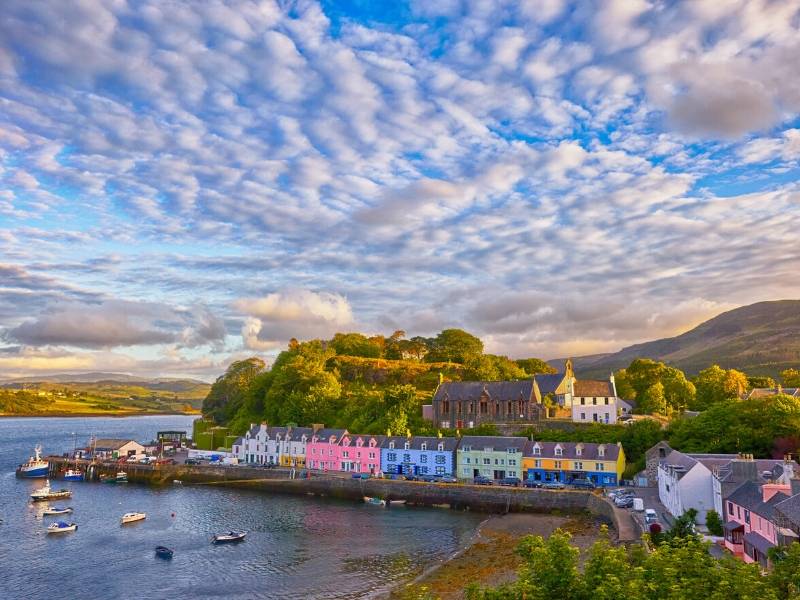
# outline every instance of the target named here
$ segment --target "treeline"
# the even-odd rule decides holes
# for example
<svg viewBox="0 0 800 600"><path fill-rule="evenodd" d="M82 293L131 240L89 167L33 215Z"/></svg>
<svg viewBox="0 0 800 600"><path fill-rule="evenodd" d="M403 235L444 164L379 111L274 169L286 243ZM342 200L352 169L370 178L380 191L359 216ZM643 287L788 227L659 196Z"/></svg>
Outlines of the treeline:
<svg viewBox="0 0 800 600"><path fill-rule="evenodd" d="M319 422L332 427L344 427L364 433L398 433L433 434L432 425L422 420L421 405L429 400L441 378L448 380L508 380L529 378L538 373L551 373L556 371L539 358L515 360L483 352L483 343L479 338L460 329L448 329L431 338L416 337L407 340L403 331L397 331L387 337L348 333L336 334L331 340L291 341L287 350L281 352L268 371L261 359L255 358L234 362L213 385L203 404L203 414L221 424L227 424L233 433L242 433L251 422L306 425Z"/></svg>
<svg viewBox="0 0 800 600"><path fill-rule="evenodd" d="M11 413L13 414L20 413L28 414L42 411L42 410L55 402L50 396L39 396L37 393L24 390L16 390L0 389L0 412Z"/></svg>

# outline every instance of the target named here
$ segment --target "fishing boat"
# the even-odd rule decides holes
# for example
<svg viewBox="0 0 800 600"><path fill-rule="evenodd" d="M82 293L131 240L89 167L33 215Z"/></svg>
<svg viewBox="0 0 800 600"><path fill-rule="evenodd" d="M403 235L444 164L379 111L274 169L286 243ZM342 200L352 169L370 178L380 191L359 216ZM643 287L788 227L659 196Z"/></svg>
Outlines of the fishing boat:
<svg viewBox="0 0 800 600"><path fill-rule="evenodd" d="M146 513L136 512L129 512L131 513L126 513L122 516L121 520L121 524L125 524L140 521L146 519Z"/></svg>
<svg viewBox="0 0 800 600"><path fill-rule="evenodd" d="M218 534L213 536L212 541L213 544L217 544L232 543L239 542L244 540L247 532L241 532L231 531L225 534Z"/></svg>
<svg viewBox="0 0 800 600"><path fill-rule="evenodd" d="M77 469L70 469L65 472L63 478L64 480L73 481L82 481L84 478L84 473Z"/></svg>
<svg viewBox="0 0 800 600"><path fill-rule="evenodd" d="M121 483L128 483L127 473L121 471L116 473L115 477L104 475L99 478L104 483L108 483L112 484Z"/></svg>
<svg viewBox="0 0 800 600"><path fill-rule="evenodd" d="M76 531L78 527L76 523L73 522L69 523L62 521L57 521L59 522L51 523L47 528L47 534L56 533L60 533Z"/></svg>
<svg viewBox="0 0 800 600"><path fill-rule="evenodd" d="M155 549L155 553L157 557L165 559L170 559L173 557L174 551L171 549L164 546L157 546Z"/></svg>
<svg viewBox="0 0 800 600"><path fill-rule="evenodd" d="M43 510L43 516L54 516L58 515L69 514L73 512L72 507L53 507L51 508L47 508Z"/></svg>
<svg viewBox="0 0 800 600"><path fill-rule="evenodd" d="M38 501L56 499L68 498L72 496L72 492L67 489L53 490L50 486L49 478L46 482L45 486L36 490L30 495L33 501Z"/></svg>
<svg viewBox="0 0 800 600"><path fill-rule="evenodd" d="M18 477L27 478L40 478L48 476L49 468L49 463L41 458L41 445L36 445L34 452L34 456L29 457L28 461L17 468L16 473Z"/></svg>
<svg viewBox="0 0 800 600"><path fill-rule="evenodd" d="M386 505L386 501L380 498L364 496L363 498L364 502L371 505L375 505L384 506Z"/></svg>

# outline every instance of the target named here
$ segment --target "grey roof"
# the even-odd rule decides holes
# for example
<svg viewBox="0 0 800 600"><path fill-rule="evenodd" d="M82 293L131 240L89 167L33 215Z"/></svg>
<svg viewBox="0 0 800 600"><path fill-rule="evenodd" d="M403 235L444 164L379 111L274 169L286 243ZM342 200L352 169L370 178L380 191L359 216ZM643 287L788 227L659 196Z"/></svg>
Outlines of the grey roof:
<svg viewBox="0 0 800 600"><path fill-rule="evenodd" d="M728 521L723 524L723 529L727 531L733 531L744 527L744 524L737 521Z"/></svg>
<svg viewBox="0 0 800 600"><path fill-rule="evenodd" d="M487 381L465 382L444 382L438 386L433 401L435 403L447 397L450 401L479 401L485 391L492 401L527 400L533 398L533 379L518 381Z"/></svg>
<svg viewBox="0 0 800 600"><path fill-rule="evenodd" d="M718 479L724 483L739 483L750 480L764 480L763 476L765 472L770 472L770 479L776 479L782 475L783 471L783 460L771 459L762 459L750 460L737 458L719 467L718 474Z"/></svg>
<svg viewBox="0 0 800 600"><path fill-rule="evenodd" d="M511 448L516 448L522 453L528 438L520 437L486 436L462 436L459 450L463 449L466 447L471 447L473 451L482 451L486 448L491 448L496 451L502 451Z"/></svg>
<svg viewBox="0 0 800 600"><path fill-rule="evenodd" d="M410 449L416 450L420 450L423 443L427 443L427 450L434 451L438 448L438 444L441 443L444 445L444 451L454 451L457 447L459 442L458 438L448 437L437 438L439 437L413 436L410 439L405 436L389 436L384 441L383 448L388 448L389 442L395 442L395 449L403 449L406 441L410 442Z"/></svg>
<svg viewBox="0 0 800 600"><path fill-rule="evenodd" d="M360 434L346 432L342 437L348 437L354 441L360 438L367 440L371 438L375 439L379 448L387 437L384 435Z"/></svg>
<svg viewBox="0 0 800 600"><path fill-rule="evenodd" d="M779 502L775 504L775 511L796 525L800 526L800 494L795 494L787 499L783 499Z"/></svg>
<svg viewBox="0 0 800 600"><path fill-rule="evenodd" d="M555 374L536 374L534 378L541 394L544 396L549 393L553 393L563 381L565 377L565 373L559 373Z"/></svg>
<svg viewBox="0 0 800 600"><path fill-rule="evenodd" d="M343 436L347 433L346 429L324 428L319 430L313 435L321 441L327 441L331 436L335 436L337 443L340 441Z"/></svg>
<svg viewBox="0 0 800 600"><path fill-rule="evenodd" d="M786 494L779 492L773 495L768 501L764 502L761 486L755 482L749 481L744 483L731 494L727 499L760 516L770 521L774 519L776 506L789 498Z"/></svg>
<svg viewBox="0 0 800 600"><path fill-rule="evenodd" d="M524 452L524 456L529 457L539 455L534 455L533 450L537 443L541 448L541 456L547 458L560 458L584 460L609 460L616 461L619 456L620 447L615 444L584 443L576 442L562 442L528 441L525 446ZM557 457L555 454L555 449L558 444L562 447L563 454ZM603 445L605 449L604 456L599 456L599 449ZM580 443L582 446L581 455L577 455L577 448Z"/></svg>
<svg viewBox="0 0 800 600"><path fill-rule="evenodd" d="M100 438L95 440L93 446L95 449L108 450L117 450L130 442L139 443L131 439L105 438Z"/></svg>
<svg viewBox="0 0 800 600"><path fill-rule="evenodd" d="M300 440L304 434L309 439L313 434L313 429L308 427L290 427L288 432L291 440Z"/></svg>
<svg viewBox="0 0 800 600"><path fill-rule="evenodd" d="M744 541L755 548L764 555L766 555L769 549L775 546L775 544L758 534L752 531L744 534Z"/></svg>
<svg viewBox="0 0 800 600"><path fill-rule="evenodd" d="M243 436L239 436L233 443L232 445L242 445L244 442L244 438Z"/></svg>
<svg viewBox="0 0 800 600"><path fill-rule="evenodd" d="M247 433L248 433L250 438L255 437L260 430L261 428L261 424L252 424L251 427Z"/></svg>

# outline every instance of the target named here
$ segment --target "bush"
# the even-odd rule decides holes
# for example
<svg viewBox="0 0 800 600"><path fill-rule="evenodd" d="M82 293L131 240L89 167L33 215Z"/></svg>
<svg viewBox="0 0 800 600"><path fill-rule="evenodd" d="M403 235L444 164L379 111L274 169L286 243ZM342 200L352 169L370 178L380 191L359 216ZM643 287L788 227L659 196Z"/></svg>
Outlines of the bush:
<svg viewBox="0 0 800 600"><path fill-rule="evenodd" d="M722 522L719 514L714 510L708 510L706 517L706 526L711 534L717 536L722 536L723 534Z"/></svg>

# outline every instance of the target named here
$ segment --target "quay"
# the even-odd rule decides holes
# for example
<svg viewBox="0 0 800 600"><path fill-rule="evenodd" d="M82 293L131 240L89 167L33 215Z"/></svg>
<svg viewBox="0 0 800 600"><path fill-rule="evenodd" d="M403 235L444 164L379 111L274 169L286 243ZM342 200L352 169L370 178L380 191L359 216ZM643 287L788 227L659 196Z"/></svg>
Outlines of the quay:
<svg viewBox="0 0 800 600"><path fill-rule="evenodd" d="M236 465L219 466L175 464L122 464L47 456L51 477L56 478L67 469L77 466L85 470L88 480L97 480L102 475L114 476L118 471L125 471L129 482L150 485L167 485L179 480L182 484L211 485L275 493L337 498L361 502L364 496L378 497L388 500L405 500L408 505L448 508L498 514L518 512L578 514L586 511L615 528L619 541L624 543L638 541L641 532L629 513L617 508L609 500L589 490L555 490L463 484L448 484L375 478L355 479L348 474L308 472L309 476L292 478L292 470L279 468L269 469Z"/></svg>

